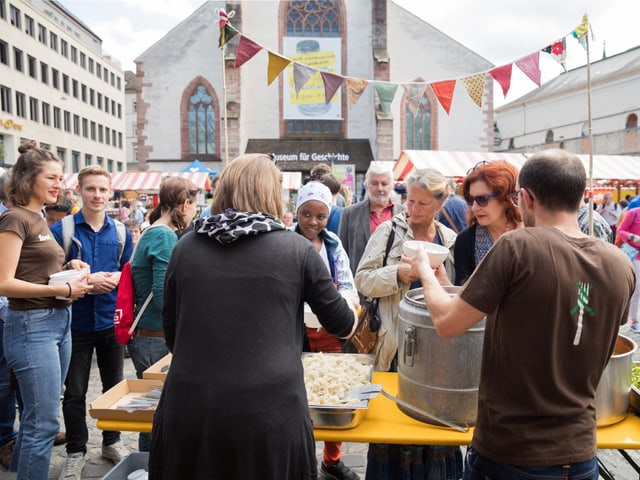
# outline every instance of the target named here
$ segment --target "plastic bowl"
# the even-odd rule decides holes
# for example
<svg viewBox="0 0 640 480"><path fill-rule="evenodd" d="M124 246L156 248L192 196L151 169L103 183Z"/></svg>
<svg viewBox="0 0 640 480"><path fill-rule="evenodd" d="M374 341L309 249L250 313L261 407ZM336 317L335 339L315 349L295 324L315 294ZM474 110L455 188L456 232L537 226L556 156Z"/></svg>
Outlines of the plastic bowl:
<svg viewBox="0 0 640 480"><path fill-rule="evenodd" d="M67 270L55 273L50 276L48 284L51 285L62 285L75 280L79 277L88 274L87 268L79 270ZM64 296L55 296L56 299L64 300L68 300L68 298Z"/></svg>
<svg viewBox="0 0 640 480"><path fill-rule="evenodd" d="M413 240L408 240L403 242L403 251L406 256L410 257L416 255L418 248L424 249L429 258L430 264L432 268L435 268L442 264L449 254L449 249L441 245L429 242Z"/></svg>

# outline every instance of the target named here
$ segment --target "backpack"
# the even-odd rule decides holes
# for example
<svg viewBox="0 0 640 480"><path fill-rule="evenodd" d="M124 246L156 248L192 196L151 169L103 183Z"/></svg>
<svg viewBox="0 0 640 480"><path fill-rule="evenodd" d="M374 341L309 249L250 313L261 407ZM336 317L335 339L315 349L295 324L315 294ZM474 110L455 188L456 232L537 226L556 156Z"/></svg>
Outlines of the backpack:
<svg viewBox="0 0 640 480"><path fill-rule="evenodd" d="M76 258L81 260L81 250L82 246L80 241L74 236L75 232L75 220L74 215L68 215L62 218L62 245L65 255L65 259L67 261L69 254L72 241L76 246L78 251ZM126 239L126 226L121 222L114 219L119 246L118 259L118 264L119 264L124 250Z"/></svg>

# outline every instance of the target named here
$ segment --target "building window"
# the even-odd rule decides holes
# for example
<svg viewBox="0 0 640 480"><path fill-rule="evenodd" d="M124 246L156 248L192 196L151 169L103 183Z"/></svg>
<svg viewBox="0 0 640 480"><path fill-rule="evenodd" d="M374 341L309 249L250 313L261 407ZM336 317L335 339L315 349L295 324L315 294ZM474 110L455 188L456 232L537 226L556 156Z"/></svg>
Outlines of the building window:
<svg viewBox="0 0 640 480"><path fill-rule="evenodd" d="M115 100L111 100L111 114L115 116L116 112L116 104Z"/></svg>
<svg viewBox="0 0 640 480"><path fill-rule="evenodd" d="M120 90L121 90L121 78L119 77L117 77L117 89Z"/></svg>
<svg viewBox="0 0 640 480"><path fill-rule="evenodd" d="M29 16L25 14L25 31L29 36L33 37L35 36L34 19Z"/></svg>
<svg viewBox="0 0 640 480"><path fill-rule="evenodd" d="M12 113L11 104L11 88L0 84L0 110L7 113Z"/></svg>
<svg viewBox="0 0 640 480"><path fill-rule="evenodd" d="M85 154L85 166L90 166L92 163L92 156L89 154Z"/></svg>
<svg viewBox="0 0 640 480"><path fill-rule="evenodd" d="M99 166L103 166L103 157L97 157L97 163Z"/></svg>
<svg viewBox="0 0 640 480"><path fill-rule="evenodd" d="M69 77L67 74L63 74L62 80L63 79L62 83L63 87L63 91L65 94L69 94Z"/></svg>
<svg viewBox="0 0 640 480"><path fill-rule="evenodd" d="M108 145L110 145L110 129L109 127L105 127L105 143Z"/></svg>
<svg viewBox="0 0 640 480"><path fill-rule="evenodd" d="M80 153L76 151L72 151L71 155L72 167L72 171L75 173L79 172L80 168Z"/></svg>
<svg viewBox="0 0 640 480"><path fill-rule="evenodd" d="M20 10L13 5L10 5L10 21L13 26L19 29L21 29L21 14Z"/></svg>
<svg viewBox="0 0 640 480"><path fill-rule="evenodd" d="M91 58L89 58L88 61L88 68L89 72L93 74L94 72L94 60Z"/></svg>
<svg viewBox="0 0 640 480"><path fill-rule="evenodd" d="M405 110L404 114L405 118L405 136L404 140L406 149L423 150L431 149L432 110L430 100L426 91L421 98L415 114L410 107L410 102L404 97Z"/></svg>
<svg viewBox="0 0 640 480"><path fill-rule="evenodd" d="M36 122L38 121L39 117L39 111L38 113L39 104L38 100L36 98L30 97L30 120Z"/></svg>
<svg viewBox="0 0 640 480"><path fill-rule="evenodd" d="M58 159L62 161L64 165L66 162L66 150L63 148L58 148L57 151L57 155Z"/></svg>
<svg viewBox="0 0 640 480"><path fill-rule="evenodd" d="M18 92L16 90L16 115L23 118L26 118L26 97L24 93Z"/></svg>
<svg viewBox="0 0 640 480"><path fill-rule="evenodd" d="M88 128L88 119L84 118L82 120L82 135L84 138L88 138L88 133L89 135Z"/></svg>
<svg viewBox="0 0 640 480"><path fill-rule="evenodd" d="M107 113L109 113L109 98L105 96L104 101L104 111Z"/></svg>
<svg viewBox="0 0 640 480"><path fill-rule="evenodd" d="M554 134L552 130L548 130L545 137L545 143L548 144L553 143L554 139Z"/></svg>
<svg viewBox="0 0 640 480"><path fill-rule="evenodd" d="M78 98L79 96L79 83L76 79L72 80L72 94L74 98Z"/></svg>
<svg viewBox="0 0 640 480"><path fill-rule="evenodd" d="M102 95L103 94L99 93L97 95L97 107L98 109L102 109Z"/></svg>
<svg viewBox="0 0 640 480"><path fill-rule="evenodd" d="M89 102L91 106L94 106L95 104L95 90L91 88L89 92L89 98L90 102Z"/></svg>
<svg viewBox="0 0 640 480"><path fill-rule="evenodd" d="M52 86L57 89L59 89L59 72L57 69L53 68L52 69Z"/></svg>
<svg viewBox="0 0 640 480"><path fill-rule="evenodd" d="M62 39L61 38L60 47L60 52L64 57L68 57L68 43L66 40Z"/></svg>
<svg viewBox="0 0 640 480"><path fill-rule="evenodd" d="M1 40L0 41L0 63L9 66L9 48L7 43Z"/></svg>
<svg viewBox="0 0 640 480"><path fill-rule="evenodd" d="M93 121L91 121L90 126L90 130L91 140L96 140L96 123Z"/></svg>
<svg viewBox="0 0 640 480"><path fill-rule="evenodd" d="M86 69L86 55L84 52L80 52L80 66L84 69Z"/></svg>
<svg viewBox="0 0 640 480"><path fill-rule="evenodd" d="M109 172L113 172L114 168L114 161L112 159L108 159L107 162L107 169Z"/></svg>
<svg viewBox="0 0 640 480"><path fill-rule="evenodd" d="M46 45L47 43L47 31L46 27L40 24L38 24L38 41Z"/></svg>
<svg viewBox="0 0 640 480"><path fill-rule="evenodd" d="M625 127L626 130L636 129L638 126L638 116L634 113L628 115L626 120Z"/></svg>
<svg viewBox="0 0 640 480"><path fill-rule="evenodd" d="M122 134L120 131L118 134L118 148L122 149Z"/></svg>
<svg viewBox="0 0 640 480"><path fill-rule="evenodd" d="M112 129L112 144L115 148L116 144L116 133L115 129Z"/></svg>
<svg viewBox="0 0 640 480"><path fill-rule="evenodd" d="M41 79L42 83L48 84L48 65L42 62L40 63L41 71Z"/></svg>
<svg viewBox="0 0 640 480"><path fill-rule="evenodd" d="M341 0L311 0L307 1L288 1L284 28L286 36L303 37L328 37L341 38L341 18L343 9ZM342 120L303 120L297 119L295 120L285 120L285 135L290 136L340 136L342 132Z"/></svg>
<svg viewBox="0 0 640 480"><path fill-rule="evenodd" d="M37 79L37 73L36 60L33 56L27 55L28 61L28 72L29 76L35 79Z"/></svg>
<svg viewBox="0 0 640 480"><path fill-rule="evenodd" d="M103 80L108 83L109 79L109 72L107 68L103 68Z"/></svg>
<svg viewBox="0 0 640 480"><path fill-rule="evenodd" d="M80 135L80 119L79 115L75 114L73 116L73 133L76 135Z"/></svg>
<svg viewBox="0 0 640 480"><path fill-rule="evenodd" d="M117 170L118 172L122 172L123 170L123 166L122 162L117 162Z"/></svg>
<svg viewBox="0 0 640 480"><path fill-rule="evenodd" d="M6 9L5 0L0 0L0 18L2 19L6 19Z"/></svg>
<svg viewBox="0 0 640 480"><path fill-rule="evenodd" d="M70 56L71 61L77 64L78 61L77 56L77 49L75 46L71 46L71 58Z"/></svg>
<svg viewBox="0 0 640 480"><path fill-rule="evenodd" d="M42 123L45 125L50 126L50 104L45 102L42 102Z"/></svg>
<svg viewBox="0 0 640 480"><path fill-rule="evenodd" d="M100 78L102 74L102 67L100 63L96 62L96 76Z"/></svg>
<svg viewBox="0 0 640 480"><path fill-rule="evenodd" d="M14 66L17 71L23 72L24 69L23 64L23 53L21 50L14 47Z"/></svg>
<svg viewBox="0 0 640 480"><path fill-rule="evenodd" d="M71 132L71 113L68 111L64 111L63 117L64 125L64 131L69 132Z"/></svg>
<svg viewBox="0 0 640 480"><path fill-rule="evenodd" d="M87 101L87 89L86 85L82 84L81 87L81 100L86 103Z"/></svg>
<svg viewBox="0 0 640 480"><path fill-rule="evenodd" d="M50 32L50 48L57 52L58 50L58 39L57 35L53 32Z"/></svg>
<svg viewBox="0 0 640 480"><path fill-rule="evenodd" d="M98 140L100 143L104 143L104 134L103 127L102 125L98 125Z"/></svg>
<svg viewBox="0 0 640 480"><path fill-rule="evenodd" d="M117 108L117 116L120 120L122 117L121 113L122 107L121 109L122 105L118 103Z"/></svg>
<svg viewBox="0 0 640 480"><path fill-rule="evenodd" d="M110 75L110 82L111 86L115 87L115 76L113 72L111 72Z"/></svg>
<svg viewBox="0 0 640 480"><path fill-rule="evenodd" d="M189 154L216 154L216 114L213 102L213 98L204 85L201 84L196 86L189 100L189 104L187 116L188 128Z"/></svg>
<svg viewBox="0 0 640 480"><path fill-rule="evenodd" d="M53 109L53 124L54 128L59 129L61 128L61 111L59 107L54 106Z"/></svg>

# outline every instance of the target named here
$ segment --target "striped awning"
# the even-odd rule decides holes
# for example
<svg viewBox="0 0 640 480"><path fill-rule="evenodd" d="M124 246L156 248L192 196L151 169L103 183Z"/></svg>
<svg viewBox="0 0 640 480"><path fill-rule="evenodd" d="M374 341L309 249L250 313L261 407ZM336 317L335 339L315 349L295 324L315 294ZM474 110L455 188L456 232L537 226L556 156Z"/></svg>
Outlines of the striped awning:
<svg viewBox="0 0 640 480"><path fill-rule="evenodd" d="M445 177L464 177L470 169L480 162L484 161L505 160L520 169L531 153L468 152L425 150L403 150L394 167L394 176L396 180L404 180L414 168L433 168L439 170ZM640 157L619 155L593 155L593 180L640 180ZM578 155L589 175L589 155Z"/></svg>
<svg viewBox="0 0 640 480"><path fill-rule="evenodd" d="M169 176L178 176L190 179L198 188L210 190L209 179L209 174L206 172L121 172L112 174L112 189L117 190L153 191L159 189L160 184L163 179ZM65 174L64 182L67 189L74 189L77 184L77 173Z"/></svg>

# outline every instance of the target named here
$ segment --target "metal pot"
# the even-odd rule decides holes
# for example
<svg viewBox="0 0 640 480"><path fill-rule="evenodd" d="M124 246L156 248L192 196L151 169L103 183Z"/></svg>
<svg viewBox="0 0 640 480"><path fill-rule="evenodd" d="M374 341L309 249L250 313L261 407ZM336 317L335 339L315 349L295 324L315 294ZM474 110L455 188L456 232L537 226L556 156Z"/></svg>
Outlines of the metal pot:
<svg viewBox="0 0 640 480"><path fill-rule="evenodd" d="M461 425L474 425L476 420L478 393L485 320L483 319L463 335L450 339L443 339L437 333L425 304L422 288L408 291L399 307L397 332L398 338L398 398L449 422ZM400 405L402 411L415 419L428 423L434 423L434 421ZM446 287L451 296L456 294L461 287Z"/></svg>
<svg viewBox="0 0 640 480"><path fill-rule="evenodd" d="M633 355L637 348L637 344L629 338L621 335L617 338L613 353L604 371L597 389L595 399L596 419L598 427L609 425L619 422L626 417L629 407L632 379Z"/></svg>

